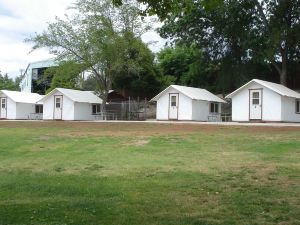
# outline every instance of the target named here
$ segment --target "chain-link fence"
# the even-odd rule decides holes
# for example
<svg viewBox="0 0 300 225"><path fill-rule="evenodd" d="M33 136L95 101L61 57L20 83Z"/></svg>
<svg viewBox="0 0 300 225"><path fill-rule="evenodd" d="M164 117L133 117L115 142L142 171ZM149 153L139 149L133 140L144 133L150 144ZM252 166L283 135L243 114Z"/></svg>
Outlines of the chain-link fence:
<svg viewBox="0 0 300 225"><path fill-rule="evenodd" d="M98 120L134 120L138 121L145 120L151 118L155 118L155 108L153 111L153 105L149 103L146 99L144 100L135 99L135 100L122 101L118 102L109 102L106 106L106 111L95 115L95 119ZM153 116L153 112L154 110L154 114Z"/></svg>

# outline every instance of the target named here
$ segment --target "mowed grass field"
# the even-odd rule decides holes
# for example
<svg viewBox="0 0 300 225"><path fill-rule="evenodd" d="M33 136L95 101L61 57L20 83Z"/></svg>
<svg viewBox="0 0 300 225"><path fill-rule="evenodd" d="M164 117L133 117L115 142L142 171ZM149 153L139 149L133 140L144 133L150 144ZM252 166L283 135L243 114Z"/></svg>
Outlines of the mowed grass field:
<svg viewBox="0 0 300 225"><path fill-rule="evenodd" d="M300 128L242 127L212 126L180 124L112 123L31 122L0 122L0 225L21 225L25 224L44 225L94 225L98 224L109 225L224 225L263 224L300 225Z"/></svg>

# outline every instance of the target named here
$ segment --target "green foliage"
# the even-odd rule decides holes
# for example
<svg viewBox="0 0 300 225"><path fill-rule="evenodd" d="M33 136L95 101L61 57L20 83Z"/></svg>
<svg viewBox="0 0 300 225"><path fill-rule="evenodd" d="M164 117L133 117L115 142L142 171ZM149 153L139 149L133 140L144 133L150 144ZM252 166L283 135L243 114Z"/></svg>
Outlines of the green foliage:
<svg viewBox="0 0 300 225"><path fill-rule="evenodd" d="M124 35L127 48L125 52L124 62L121 69L119 73L117 73L113 84L113 88L117 90L129 92L130 95L136 97L152 97L161 89L160 85L155 68L154 61L154 55L145 43L143 43L141 39L134 36L132 32L128 32Z"/></svg>
<svg viewBox="0 0 300 225"><path fill-rule="evenodd" d="M93 91L97 89L96 84L97 86L97 82L95 78L96 77L90 76L89 76L83 80L82 85L82 89L86 91Z"/></svg>
<svg viewBox="0 0 300 225"><path fill-rule="evenodd" d="M48 68L44 68L39 71L39 75L37 79L32 80L32 89L33 89L35 93L37 93L41 95L45 95L47 92L47 91L51 86L54 70L53 72L52 67Z"/></svg>
<svg viewBox="0 0 300 225"><path fill-rule="evenodd" d="M146 44L139 38L134 37L130 32L126 37L127 48L124 57L124 61L121 68L119 72L115 74L115 78L112 87L115 90L129 94L132 97L145 97L149 98L154 96L161 88L161 79L155 65L154 60L154 56ZM94 76L89 76L83 83L83 90L95 90L96 81Z"/></svg>
<svg viewBox="0 0 300 225"><path fill-rule="evenodd" d="M149 14L150 15L155 15L159 16L162 20L166 18L169 14L171 12L179 11L183 9L188 6L189 6L190 2L190 1L183 0L185 1L179 0L136 0L139 2L147 6L144 10L141 11L141 14L145 16L145 15ZM127 2L129 0L113 0L112 2L117 6L121 6Z"/></svg>
<svg viewBox="0 0 300 225"><path fill-rule="evenodd" d="M160 68L161 72L167 81L167 85L171 84L171 83L190 86L197 87L205 88L211 91L220 91L217 87L215 78L218 67L212 64L210 60L204 54L204 53L194 46L189 46L182 44L178 44L173 47L167 47L161 51L158 55L158 67Z"/></svg>
<svg viewBox="0 0 300 225"><path fill-rule="evenodd" d="M291 70L290 65L300 60L300 21L295 18L300 18L299 2L290 0L286 1L276 1L272 0L268 1L229 0L223 1L216 0L214 1L189 1L188 7L184 7L181 11L175 10L170 10L164 21L164 24L160 32L164 37L195 45L206 53L218 63L225 63L231 61L229 65L223 65L224 68L231 66L231 71L236 68L244 73L248 73L244 69L245 65L249 63L265 64L267 62L271 64L279 75L281 83L285 85L293 79L290 74ZM229 76L229 71L221 71ZM248 74L249 78L253 74ZM243 79L242 76L238 79Z"/></svg>
<svg viewBox="0 0 300 225"><path fill-rule="evenodd" d="M142 69L137 62L130 60L127 54L131 51L128 48L126 36L129 33L136 37L141 34L146 27L141 22L138 5L129 2L123 5L119 9L115 8L110 0L77 0L73 8L75 12L73 17L66 17L64 20L57 18L55 22L49 24L48 29L42 33L36 35L28 40L34 43L33 49L45 47L49 49L51 53L57 55L59 60L73 61L84 66L90 71L96 82L96 90L104 102L103 107L105 107L105 103L107 98L108 92L112 87L116 74L121 73L125 64L130 72L138 73Z"/></svg>
<svg viewBox="0 0 300 225"><path fill-rule="evenodd" d="M44 73L44 78L47 79L50 77L52 78L51 87L46 91L49 92L58 87L64 88L75 89L80 88L81 83L83 78L80 76L85 68L85 66L77 63L73 61L61 61L57 67L52 67L47 69Z"/></svg>
<svg viewBox="0 0 300 225"><path fill-rule="evenodd" d="M20 77L16 77L14 81L13 79L8 77L8 74L2 75L1 70L0 72L0 90L6 90L19 91L20 89L19 85L21 80L21 75Z"/></svg>

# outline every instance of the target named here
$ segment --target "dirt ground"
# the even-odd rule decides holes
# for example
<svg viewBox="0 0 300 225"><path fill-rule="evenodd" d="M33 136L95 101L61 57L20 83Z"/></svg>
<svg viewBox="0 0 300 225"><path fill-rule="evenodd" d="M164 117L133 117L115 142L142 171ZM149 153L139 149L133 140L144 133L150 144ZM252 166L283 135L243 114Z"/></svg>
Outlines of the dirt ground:
<svg viewBox="0 0 300 225"><path fill-rule="evenodd" d="M59 132L59 135L74 135L78 136L87 135L97 135L120 136L136 135L138 136L178 134L184 132L185 134L203 132L212 132L225 133L229 132L233 133L236 132L240 133L243 132L257 133L272 132L276 133L281 132L285 132L300 131L300 127L284 127L262 126L231 126L195 124L174 123L170 124L170 123L141 123L107 122L96 123L86 122L77 122L55 121L33 121L35 122L27 121L1 121L0 127L9 129L13 128L36 129L48 129ZM64 130L68 130L68 134L64 134Z"/></svg>

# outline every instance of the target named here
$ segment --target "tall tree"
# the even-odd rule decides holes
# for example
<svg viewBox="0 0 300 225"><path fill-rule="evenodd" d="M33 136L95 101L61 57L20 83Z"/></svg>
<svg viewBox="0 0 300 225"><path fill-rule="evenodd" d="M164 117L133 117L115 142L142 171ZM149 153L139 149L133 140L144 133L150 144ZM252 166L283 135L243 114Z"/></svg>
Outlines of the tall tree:
<svg viewBox="0 0 300 225"><path fill-rule="evenodd" d="M211 91L218 92L223 91L223 83L219 86L218 78L219 72L219 67L214 65L210 60L202 51L197 48L193 46L189 46L182 44L177 44L173 47L167 47L160 51L158 55L158 65L162 73L170 81L174 84L186 85L191 86L205 88Z"/></svg>
<svg viewBox="0 0 300 225"><path fill-rule="evenodd" d="M228 62L233 63L229 59L234 59L235 64L231 64L232 68L241 68L246 60L251 60L260 64L267 63L273 65L279 75L280 81L283 85L287 85L289 74L292 69L290 65L300 61L300 1L290 0L268 0L264 1L256 0L187 0L183 1L173 0L139 0L147 5L145 12L152 14L157 14L165 24L160 33L165 37L184 40L187 43L197 43L199 48L203 49L212 54L217 59L223 58L224 62ZM122 0L115 0L115 4L122 4ZM229 68L230 64L223 67Z"/></svg>
<svg viewBox="0 0 300 225"><path fill-rule="evenodd" d="M132 32L128 32L124 35L127 46L125 61L123 65L122 69L117 75L116 73L116 78L113 84L113 88L129 94L134 97L151 97L160 90L160 85L159 78L155 69L154 55L145 43L141 39L134 36Z"/></svg>
<svg viewBox="0 0 300 225"><path fill-rule="evenodd" d="M78 0L73 7L75 14L70 17L66 17L64 20L57 18L55 22L49 24L48 29L41 34L38 34L27 40L35 43L33 50L38 48L47 47L51 53L57 55L59 60L71 60L79 64L83 65L89 70L96 81L97 92L103 101L102 107L104 111L109 90L111 89L116 74L122 70L124 64L126 60L127 43L124 36L128 32L133 32L136 36L140 35L143 29L139 12L138 6L132 4L132 1L127 1L121 8L115 8L110 0ZM129 67L136 70L140 69L133 62Z"/></svg>
<svg viewBox="0 0 300 225"><path fill-rule="evenodd" d="M190 1L189 7L181 11L175 11L166 18L161 34L165 37L173 38L184 41L187 43L196 43L198 47L210 53L215 59L225 58L233 58L237 65L242 65L246 61L253 60L259 62L269 62L275 67L280 77L280 81L283 85L287 85L288 75L288 64L292 61L299 61L300 45L300 5L299 1L288 0L280 1L270 0L266 1L250 0L222 0L204 1Z"/></svg>
<svg viewBox="0 0 300 225"><path fill-rule="evenodd" d="M254 0L260 22L263 26L261 28L261 33L265 37L265 46L266 58L271 61L274 66L280 75L280 81L282 85L287 85L288 75L288 65L293 61L299 61L300 57L300 1L290 0L274 0L262 1Z"/></svg>

